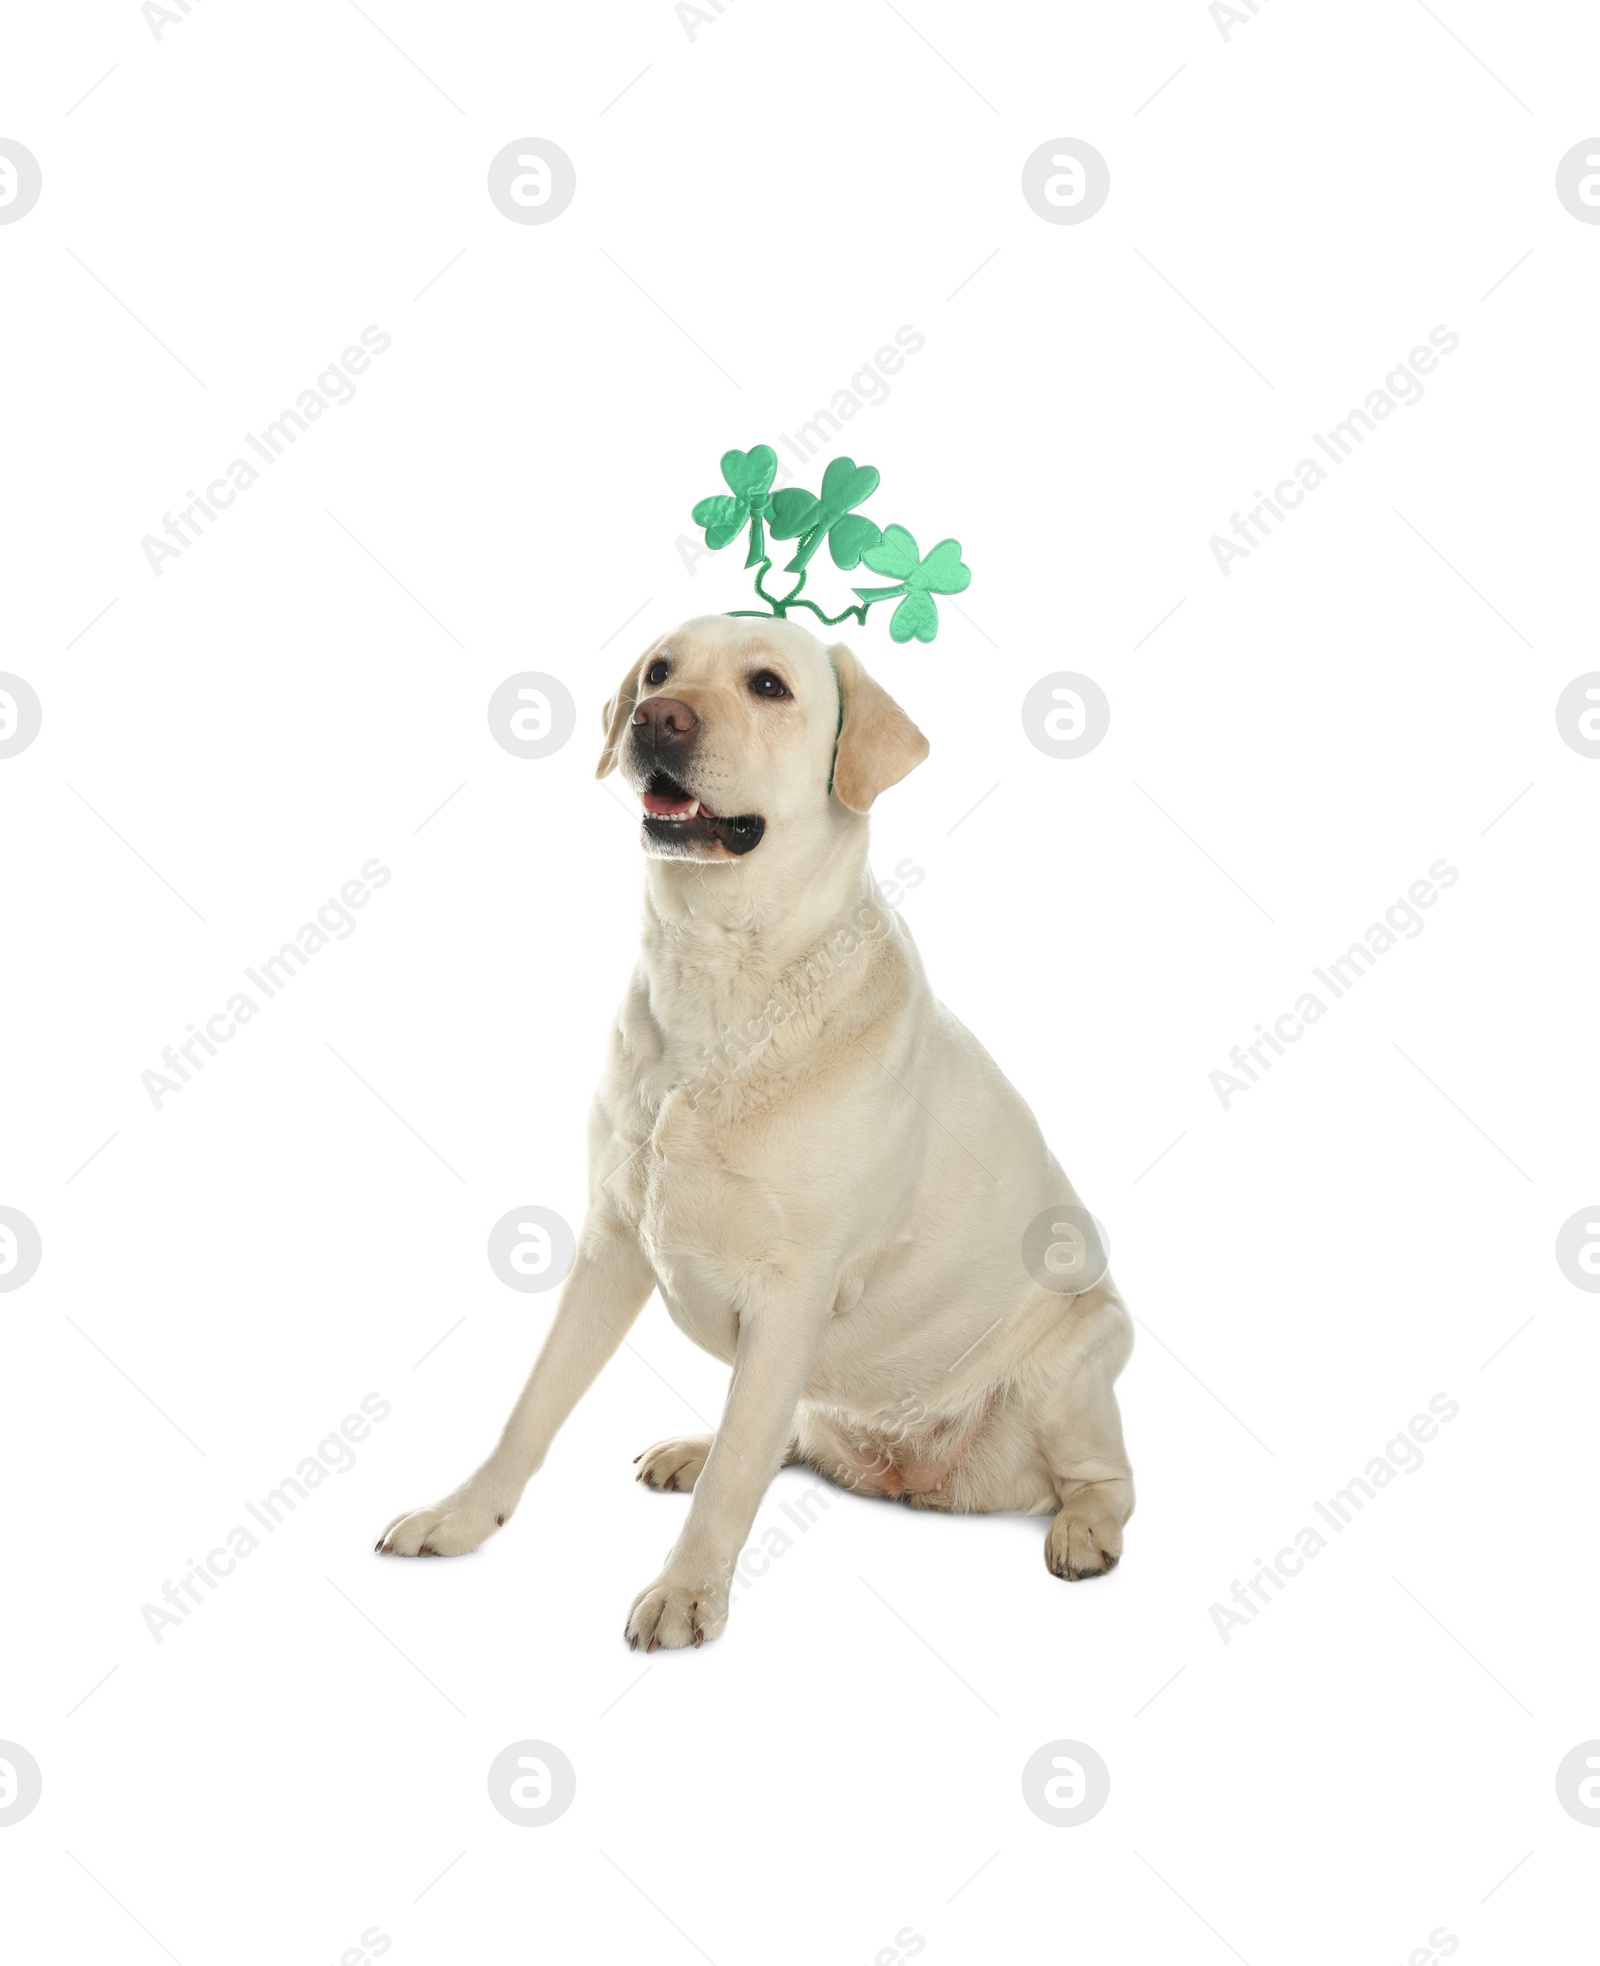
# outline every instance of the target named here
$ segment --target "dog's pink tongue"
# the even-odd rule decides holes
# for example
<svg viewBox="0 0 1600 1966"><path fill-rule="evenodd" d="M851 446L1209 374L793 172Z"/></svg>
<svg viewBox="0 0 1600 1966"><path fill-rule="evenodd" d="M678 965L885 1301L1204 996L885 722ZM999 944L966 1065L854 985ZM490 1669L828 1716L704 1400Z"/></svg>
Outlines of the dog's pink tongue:
<svg viewBox="0 0 1600 1966"><path fill-rule="evenodd" d="M642 794L644 809L653 816L673 816L687 814L697 803L692 797L674 798L647 791Z"/></svg>

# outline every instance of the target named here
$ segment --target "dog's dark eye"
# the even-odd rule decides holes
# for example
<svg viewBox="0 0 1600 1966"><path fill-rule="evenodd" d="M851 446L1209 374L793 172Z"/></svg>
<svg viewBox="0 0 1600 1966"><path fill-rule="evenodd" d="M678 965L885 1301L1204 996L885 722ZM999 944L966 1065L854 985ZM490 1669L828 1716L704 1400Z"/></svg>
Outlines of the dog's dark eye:
<svg viewBox="0 0 1600 1966"><path fill-rule="evenodd" d="M649 666L645 678L646 683L653 686L665 682L669 673L670 666L666 660L657 660Z"/></svg>
<svg viewBox="0 0 1600 1966"><path fill-rule="evenodd" d="M749 687L756 695L770 699L785 699L790 697L791 693L781 679L771 671L763 670L752 675L749 680Z"/></svg>

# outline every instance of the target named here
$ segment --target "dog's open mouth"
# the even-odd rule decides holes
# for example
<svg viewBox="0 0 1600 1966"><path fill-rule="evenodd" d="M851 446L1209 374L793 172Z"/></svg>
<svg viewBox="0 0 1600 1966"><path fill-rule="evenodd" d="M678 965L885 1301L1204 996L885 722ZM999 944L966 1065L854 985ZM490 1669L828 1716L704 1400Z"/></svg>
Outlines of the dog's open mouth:
<svg viewBox="0 0 1600 1966"><path fill-rule="evenodd" d="M761 815L722 816L711 811L708 806L662 771L653 771L642 794L644 830L653 843L686 852L698 843L721 848L736 856L748 853L761 841L766 823Z"/></svg>

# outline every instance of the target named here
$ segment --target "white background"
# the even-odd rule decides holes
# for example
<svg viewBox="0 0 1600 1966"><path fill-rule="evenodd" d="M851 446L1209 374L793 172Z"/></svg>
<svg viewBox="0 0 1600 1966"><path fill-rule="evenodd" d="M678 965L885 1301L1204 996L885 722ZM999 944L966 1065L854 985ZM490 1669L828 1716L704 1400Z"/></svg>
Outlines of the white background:
<svg viewBox="0 0 1600 1966"><path fill-rule="evenodd" d="M5 1567L0 1728L43 1768L40 1806L0 1836L6 1952L21 1961L337 1962L377 1927L394 1966L473 1959L835 1960L1408 1961L1447 1927L1462 1963L1580 1956L1596 1840L1556 1802L1557 1761L1598 1734L1592 1503L1597 1308L1556 1267L1558 1227L1595 1200L1594 855L1600 768L1560 741L1554 699L1594 654L1594 305L1600 237L1556 200L1556 161L1595 131L1600 29L1580 8L1277 0L1225 37L1199 0L1121 9L740 0L690 33L666 0L567 9L205 0L157 39L131 0L8 14L0 128L41 160L43 198L0 238L6 401L4 654L44 703L39 740L0 766L7 1002L0 1198L40 1227L39 1273L0 1304ZM644 644L679 618L748 601L738 551L687 568L678 544L724 450L795 431L908 323L927 343L835 445L883 470L875 515L961 542L975 578L931 648L892 646L880 615L853 642L933 739L930 761L874 813L873 866L921 870L903 905L938 991L1000 1060L1109 1234L1140 1337L1120 1390L1140 1500L1115 1577L1071 1587L1046 1574L1040 1520L934 1517L844 1495L738 1598L717 1644L645 1662L620 1637L686 1506L633 1487L632 1455L717 1413L725 1378L652 1305L561 1439L511 1530L470 1561L400 1564L370 1554L385 1522L453 1486L490 1445L555 1303L505 1289L484 1258L489 1226L524 1203L580 1215L585 1109L637 932L639 857L628 801L592 778L600 704ZM375 855L393 880L192 1085L153 1108L139 1077ZM1261 1083L1224 1110L1207 1079L1442 855L1460 881ZM393 347L201 541L155 576L139 546L372 323ZM1207 545L1441 323L1461 345L1269 541L1222 576ZM371 1393L393 1407L357 1454L158 1646L140 1612ZM1209 1611L1439 1393L1460 1415L1268 1608L1224 1643ZM520 762L489 738L490 691L526 668L558 674L578 701L578 734L550 761ZM488 1762L522 1738L554 1741L578 1771L575 1805L548 1828L513 1827L488 1805ZM1080 1829L1045 1824L1023 1805L1022 1763L1059 1738L1089 1742L1112 1770L1109 1805ZM570 153L578 196L551 225L512 225L485 194L488 159L525 135ZM1113 705L1107 741L1070 763L1026 741L1022 696L1056 669L1091 674ZM1112 195L1089 223L1046 225L1020 195L1023 159L1063 135L1105 154ZM813 1478L788 1471L762 1507L760 1534Z"/></svg>

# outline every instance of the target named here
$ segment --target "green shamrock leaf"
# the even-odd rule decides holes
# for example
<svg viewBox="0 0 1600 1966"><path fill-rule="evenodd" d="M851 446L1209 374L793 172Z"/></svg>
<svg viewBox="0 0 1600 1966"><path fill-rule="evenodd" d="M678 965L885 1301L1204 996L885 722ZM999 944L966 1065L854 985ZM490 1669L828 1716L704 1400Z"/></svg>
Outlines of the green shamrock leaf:
<svg viewBox="0 0 1600 1966"><path fill-rule="evenodd" d="M919 566L919 553L913 536L903 527L892 523L883 533L879 544L867 550L863 557L864 563L872 570L904 581Z"/></svg>
<svg viewBox="0 0 1600 1966"><path fill-rule="evenodd" d="M971 570L962 562L960 543L952 538L938 543L922 561L919 569L911 584L933 593L952 595L966 590L971 581Z"/></svg>
<svg viewBox="0 0 1600 1966"><path fill-rule="evenodd" d="M868 546L862 555L863 563L873 571L898 579L898 586L853 590L867 603L899 595L904 596L890 621L891 640L904 643L914 638L929 644L937 633L938 613L931 595L960 593L970 584L971 572L960 559L960 542L950 539L939 542L925 558L920 556L914 538L905 528L890 524L877 544Z"/></svg>
<svg viewBox="0 0 1600 1966"><path fill-rule="evenodd" d="M774 539L797 538L812 528L821 509L820 501L811 493L797 487L787 487L772 494L769 530Z"/></svg>
<svg viewBox="0 0 1600 1966"><path fill-rule="evenodd" d="M691 511L695 522L704 528L707 547L717 551L732 542L749 523L751 538L746 567L757 565L764 557L763 516L773 504L770 489L777 467L776 453L767 445L756 445L750 452L731 450L723 454L720 470L732 496L718 495L701 500Z"/></svg>
<svg viewBox="0 0 1600 1966"><path fill-rule="evenodd" d="M876 467L857 464L847 456L833 459L825 469L817 510L807 524L801 547L787 566L787 571L803 571L826 535L836 564L847 569L858 565L863 547L876 541L878 529L869 519L846 517L875 492L881 479Z"/></svg>
<svg viewBox="0 0 1600 1966"><path fill-rule="evenodd" d="M860 564L866 550L877 545L883 536L873 521L858 513L850 513L837 520L828 533L829 549L834 562L841 570L851 570Z"/></svg>
<svg viewBox="0 0 1600 1966"><path fill-rule="evenodd" d="M901 643L914 639L930 644L935 638L938 626L938 616L935 604L927 592L916 591L908 594L896 608L889 624L891 639Z"/></svg>

